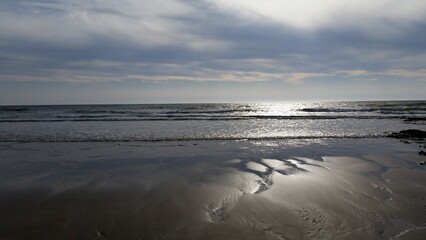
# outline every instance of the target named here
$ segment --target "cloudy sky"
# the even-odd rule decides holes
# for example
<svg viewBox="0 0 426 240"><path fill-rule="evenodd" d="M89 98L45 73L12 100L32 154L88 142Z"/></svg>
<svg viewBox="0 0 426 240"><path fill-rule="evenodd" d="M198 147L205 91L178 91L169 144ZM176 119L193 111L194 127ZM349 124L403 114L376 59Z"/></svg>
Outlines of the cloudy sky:
<svg viewBox="0 0 426 240"><path fill-rule="evenodd" d="M422 0L297 0L120 0L0 0L0 104L122 103L189 102L239 102L305 100L369 100L392 99L426 99L426 1Z"/></svg>

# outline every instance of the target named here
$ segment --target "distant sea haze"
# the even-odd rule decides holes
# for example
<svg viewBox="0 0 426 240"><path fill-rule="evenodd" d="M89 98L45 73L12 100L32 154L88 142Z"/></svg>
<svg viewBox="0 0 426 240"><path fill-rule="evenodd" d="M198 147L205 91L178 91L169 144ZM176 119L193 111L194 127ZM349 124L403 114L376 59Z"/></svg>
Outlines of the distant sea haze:
<svg viewBox="0 0 426 240"><path fill-rule="evenodd" d="M0 141L51 142L131 141L169 141L192 140L237 139L269 139L292 138L363 138L382 137L387 133L409 128L425 129L426 109L426 101L385 101L381 102L300 102L278 103L224 104L149 104L115 105L13 106L0 106Z"/></svg>

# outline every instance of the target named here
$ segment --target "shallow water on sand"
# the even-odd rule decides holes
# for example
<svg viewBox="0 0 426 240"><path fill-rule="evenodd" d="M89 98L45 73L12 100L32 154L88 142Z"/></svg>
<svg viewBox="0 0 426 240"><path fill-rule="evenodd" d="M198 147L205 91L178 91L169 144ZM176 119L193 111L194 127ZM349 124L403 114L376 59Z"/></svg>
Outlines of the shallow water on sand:
<svg viewBox="0 0 426 240"><path fill-rule="evenodd" d="M416 154L424 143L414 142L405 144L393 139L292 139L290 140L142 142L110 143L0 143L0 238L11 239L390 239L418 239L426 233L426 168L418 163L425 158Z"/></svg>

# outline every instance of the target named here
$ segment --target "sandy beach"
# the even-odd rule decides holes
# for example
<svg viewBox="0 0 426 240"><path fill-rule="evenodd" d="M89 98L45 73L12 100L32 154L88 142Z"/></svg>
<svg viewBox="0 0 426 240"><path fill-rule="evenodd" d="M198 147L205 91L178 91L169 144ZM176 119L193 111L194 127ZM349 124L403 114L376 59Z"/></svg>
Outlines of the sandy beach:
<svg viewBox="0 0 426 240"><path fill-rule="evenodd" d="M76 0L1 0L0 5L0 240L347 240L426 240L426 0L395 1L391 0L369 1L329 0L325 1L169 0Z"/></svg>
<svg viewBox="0 0 426 240"><path fill-rule="evenodd" d="M424 165L419 164L425 157L417 154L423 143L412 141L408 144L394 139L330 139L254 141L204 141L113 143L0 143L1 170L0 193L0 239L422 239L426 234L426 174Z"/></svg>

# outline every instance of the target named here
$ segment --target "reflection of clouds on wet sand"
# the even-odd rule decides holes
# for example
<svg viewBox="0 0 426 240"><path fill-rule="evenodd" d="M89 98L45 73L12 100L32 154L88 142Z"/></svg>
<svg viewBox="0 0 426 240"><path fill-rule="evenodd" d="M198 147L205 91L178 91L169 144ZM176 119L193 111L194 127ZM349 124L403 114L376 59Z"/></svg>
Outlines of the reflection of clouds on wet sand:
<svg viewBox="0 0 426 240"><path fill-rule="evenodd" d="M280 160L276 159L262 159L258 161L244 161L235 159L227 162L231 164L241 172L243 172L238 174L252 173L254 175L251 180L258 184L257 190L248 192L252 193L259 193L266 190L272 186L273 182L273 175L278 173L284 175L290 175L300 173L307 173L309 172L308 168L312 167L322 167L322 166L315 164L308 163L310 161L316 162L316 160L309 159L295 158L293 159ZM234 163L239 163L238 165Z"/></svg>
<svg viewBox="0 0 426 240"><path fill-rule="evenodd" d="M414 235L414 231L424 231L422 226L404 224L394 225L395 221L389 222L386 212L395 210L395 198L392 185L381 173L386 166L381 163L349 157L323 157L321 161L300 157L293 157L289 159L262 159L255 161L234 160L228 163L238 170L232 173L236 180L229 180L236 184L235 188L242 190L241 185L253 187L251 191L244 191L240 194L227 197L218 203L215 208L208 210L210 215L220 216L219 222L231 221L238 215L245 219L255 218L257 222L257 227L262 226L263 230L267 236L275 228L275 234L281 237L271 239L281 239L285 236L286 230L277 230L281 224L274 223L275 219L265 218L261 220L256 218L263 213L251 211L252 216L248 216L249 212L244 211L242 205L249 202L266 204L265 208L279 209L284 213L291 214L297 218L292 226L296 234L294 239L302 239L301 235L311 238L336 238L351 233L349 238L367 236L372 239L378 239L396 236L396 232L403 235L403 231ZM426 199L424 193L419 192L422 200ZM406 200L407 195L398 196ZM392 229L397 229L393 233L390 229L389 223ZM403 206L399 201L396 205ZM394 166L393 161L389 164Z"/></svg>
<svg viewBox="0 0 426 240"><path fill-rule="evenodd" d="M273 179L276 174L288 175L300 173L308 173L309 171L303 168L302 165L320 167L319 165L309 164L308 161L316 161L309 159L302 159L297 158L293 159L284 160L272 159L262 159L257 162L255 161L243 161L239 159L234 159L227 161L231 168L235 169L225 176L221 176L221 179L215 179L214 183L220 181L224 186L232 186L239 191L233 193L216 203L210 204L205 208L209 221L214 222L219 222L224 220L229 217L229 212L232 211L247 194L259 194L269 189L274 184ZM270 231L272 227L263 227ZM263 225L267 226L269 223L264 222Z"/></svg>

